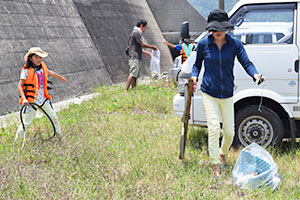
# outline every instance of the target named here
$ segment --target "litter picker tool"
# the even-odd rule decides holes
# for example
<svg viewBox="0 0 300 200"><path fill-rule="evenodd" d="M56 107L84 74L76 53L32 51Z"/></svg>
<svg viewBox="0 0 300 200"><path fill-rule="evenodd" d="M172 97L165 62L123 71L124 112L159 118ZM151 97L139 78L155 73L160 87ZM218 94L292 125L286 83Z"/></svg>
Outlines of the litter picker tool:
<svg viewBox="0 0 300 200"><path fill-rule="evenodd" d="M188 129L188 124L190 117L190 110L191 100L193 93L193 81L191 78L185 86L185 108L184 113L182 117L182 131L180 141L180 152L179 159L183 159L184 157L186 142L187 135Z"/></svg>

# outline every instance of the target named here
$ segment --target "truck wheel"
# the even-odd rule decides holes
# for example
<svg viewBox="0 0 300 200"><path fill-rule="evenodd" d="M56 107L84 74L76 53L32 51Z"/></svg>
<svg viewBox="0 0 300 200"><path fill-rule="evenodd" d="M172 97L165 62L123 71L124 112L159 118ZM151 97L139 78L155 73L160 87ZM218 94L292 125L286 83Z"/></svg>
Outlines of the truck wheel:
<svg viewBox="0 0 300 200"><path fill-rule="evenodd" d="M281 144L284 134L284 130L282 122L278 115L274 111L267 107L263 106L261 108L261 113L258 109L258 105L250 105L240 110L236 113L235 120L235 135L233 145L233 147L237 148L241 145L245 147L253 142L254 142L264 147L266 147L270 145L277 146Z"/></svg>

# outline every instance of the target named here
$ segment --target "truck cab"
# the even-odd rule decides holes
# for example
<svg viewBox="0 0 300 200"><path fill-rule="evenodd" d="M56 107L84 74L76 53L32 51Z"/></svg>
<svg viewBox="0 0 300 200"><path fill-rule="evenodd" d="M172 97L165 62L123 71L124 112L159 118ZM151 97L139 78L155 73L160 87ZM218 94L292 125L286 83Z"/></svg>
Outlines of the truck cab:
<svg viewBox="0 0 300 200"><path fill-rule="evenodd" d="M300 0L240 0L228 14L231 22L234 26L235 30L227 32L232 36L242 33L245 35L252 35L251 42L242 41L249 57L256 67L258 71L266 77L266 81L259 85L255 84L236 59L234 67L235 84L233 97L235 112L235 136L233 144L234 147L245 146L254 142L265 147L272 145L279 146L282 142L283 138L289 138L294 142L296 137L300 137L300 114L299 87L300 25ZM205 69L203 66L198 78L197 89L192 98L189 125L198 126L206 127L206 121L200 88L202 81L202 76ZM178 77L178 92L173 99L173 108L177 116L182 117L185 107L184 86L190 77L193 64L183 65ZM255 39L254 33L258 32L263 33L272 33L272 39L261 39L261 34ZM195 42L207 37L210 33L204 32L197 38ZM195 63L196 55L189 57L186 63ZM219 117L222 122L221 116Z"/></svg>

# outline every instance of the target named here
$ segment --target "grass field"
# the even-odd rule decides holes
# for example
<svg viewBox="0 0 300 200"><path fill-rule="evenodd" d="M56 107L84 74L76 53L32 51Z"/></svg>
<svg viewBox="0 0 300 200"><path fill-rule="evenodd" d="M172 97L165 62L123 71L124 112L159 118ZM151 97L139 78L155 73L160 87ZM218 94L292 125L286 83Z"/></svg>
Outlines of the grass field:
<svg viewBox="0 0 300 200"><path fill-rule="evenodd" d="M207 139L206 130L198 127L189 127L188 139L184 162L178 159L179 151L179 140L181 132L181 121L172 111L172 100L176 92L175 85L171 82L160 81L138 86L135 92L131 90L127 95L123 94L124 86L103 86L98 88L99 96L79 105L73 104L58 114L65 137L62 145L57 138L47 142L38 139L39 133L51 131L51 127L46 118L35 119L29 131L25 147L21 149L21 142L14 143L14 137L18 124L1 129L0 136L0 199L300 199L300 146L276 149L271 151L273 158L279 169L279 173L282 177L280 186L273 192L268 188L261 188L254 190L240 189L234 186L231 173L239 153L232 149L229 158L229 169L223 172L221 177L217 182L212 179L211 166L207 153Z"/></svg>

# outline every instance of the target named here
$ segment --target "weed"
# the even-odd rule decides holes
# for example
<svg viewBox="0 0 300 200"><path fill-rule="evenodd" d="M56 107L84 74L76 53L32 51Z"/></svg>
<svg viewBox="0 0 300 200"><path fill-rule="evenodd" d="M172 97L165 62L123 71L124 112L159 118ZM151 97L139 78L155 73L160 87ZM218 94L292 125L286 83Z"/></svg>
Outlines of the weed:
<svg viewBox="0 0 300 200"><path fill-rule="evenodd" d="M282 184L277 190L272 191L262 188L256 191L242 190L233 186L231 172L240 151L232 150L228 157L230 166L228 171L224 171L218 183L212 180L211 166L207 152L207 138L206 129L194 127L189 128L185 159L182 161L178 159L179 149L179 140L181 132L181 120L173 113L172 104L173 97L176 93L176 88L174 82L159 81L138 85L136 91L129 90L128 95L123 94L124 88L120 86L102 86L96 89L101 95L79 105L73 105L57 114L65 136L66 143L62 146L56 137L49 142L42 142L38 138L39 132L52 131L51 126L46 118L35 119L34 123L28 131L28 138L23 149L13 141L18 124L0 130L0 199L300 199L300 169L299 148L292 149L289 153L273 152L274 159L278 166Z"/></svg>

